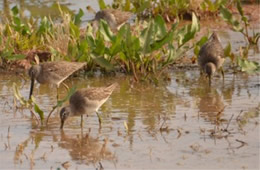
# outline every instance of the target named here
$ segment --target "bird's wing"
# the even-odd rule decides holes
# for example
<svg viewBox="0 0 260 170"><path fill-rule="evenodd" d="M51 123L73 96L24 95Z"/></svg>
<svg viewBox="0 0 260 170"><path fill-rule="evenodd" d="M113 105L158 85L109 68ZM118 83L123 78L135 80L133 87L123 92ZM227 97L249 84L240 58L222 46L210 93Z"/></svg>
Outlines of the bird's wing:
<svg viewBox="0 0 260 170"><path fill-rule="evenodd" d="M80 90L82 94L84 97L89 99L90 100L99 100L97 101L103 100L109 97L117 85L118 84L113 84L107 87L92 88L82 89Z"/></svg>
<svg viewBox="0 0 260 170"><path fill-rule="evenodd" d="M60 83L69 76L76 71L85 65L85 63L73 62L60 61L58 62L50 62L42 63L43 74L47 77L49 77L56 80L57 80L58 85Z"/></svg>
<svg viewBox="0 0 260 170"><path fill-rule="evenodd" d="M130 12L123 11L117 10L112 10L111 12L114 16L116 20L118 26L119 25L120 25L126 22L133 14Z"/></svg>

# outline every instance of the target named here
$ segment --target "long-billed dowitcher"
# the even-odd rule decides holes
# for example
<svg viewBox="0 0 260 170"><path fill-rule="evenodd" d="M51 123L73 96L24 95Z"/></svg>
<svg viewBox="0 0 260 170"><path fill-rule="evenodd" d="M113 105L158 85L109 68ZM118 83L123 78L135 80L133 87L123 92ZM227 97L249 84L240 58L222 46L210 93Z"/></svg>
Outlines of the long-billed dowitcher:
<svg viewBox="0 0 260 170"><path fill-rule="evenodd" d="M29 72L28 72L31 79L31 85L30 89L29 98L30 99L33 92L34 83L35 79L36 79L38 83L43 84L49 83L50 84L54 84L57 86L57 90L58 90L59 85L68 77L76 71L83 67L85 64L86 63L73 62L61 61L58 61L54 62L47 62L35 65L32 66L29 70ZM58 91L57 91L57 95L58 95Z"/></svg>
<svg viewBox="0 0 260 170"><path fill-rule="evenodd" d="M87 6L87 9L91 12L95 14L95 17L92 22L93 26L95 30L98 28L99 21L102 19L106 21L110 27L112 31L116 31L124 24L135 16L134 14L130 12L122 11L115 9L107 9L101 10L96 13L90 6Z"/></svg>
<svg viewBox="0 0 260 170"><path fill-rule="evenodd" d="M213 32L213 33L207 43L204 44L200 50L198 59L198 63L202 71L206 73L208 77L209 81L209 86L211 83L211 78L213 74L214 74L216 70L220 69L224 80L224 73L222 67L222 65L224 61L224 51L219 38L216 32Z"/></svg>
<svg viewBox="0 0 260 170"><path fill-rule="evenodd" d="M88 115L92 113L96 112L97 115L99 119L99 123L101 124L101 119L99 115L98 114L98 110L107 100L114 90L118 84L119 83L115 83L107 87L91 88L84 88L76 91L70 98L69 102L69 106L66 106L61 109L60 114L61 124L60 128L62 129L64 125L65 120L70 116L81 116L81 127L83 127L83 115L86 114Z"/></svg>

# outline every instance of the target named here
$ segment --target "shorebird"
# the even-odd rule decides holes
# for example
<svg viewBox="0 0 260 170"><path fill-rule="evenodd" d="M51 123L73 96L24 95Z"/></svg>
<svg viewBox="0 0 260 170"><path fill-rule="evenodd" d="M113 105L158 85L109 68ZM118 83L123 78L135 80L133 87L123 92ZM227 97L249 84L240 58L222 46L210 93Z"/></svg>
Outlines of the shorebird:
<svg viewBox="0 0 260 170"><path fill-rule="evenodd" d="M106 21L110 27L112 31L116 31L119 30L120 27L128 21L134 18L135 16L134 14L130 12L122 11L115 9L107 9L101 10L97 12L96 12L91 8L93 7L87 6L87 10L95 14L95 18L93 19L92 23L94 30L97 30L99 23L100 20L102 19Z"/></svg>
<svg viewBox="0 0 260 170"><path fill-rule="evenodd" d="M198 59L198 63L202 71L206 73L209 80L209 85L211 85L211 78L213 74L214 74L216 70L221 70L221 72L224 80L224 73L222 67L222 66L224 62L224 50L222 46L219 38L216 32L213 32L207 43L204 44L200 50Z"/></svg>
<svg viewBox="0 0 260 170"><path fill-rule="evenodd" d="M60 128L62 129L64 125L65 120L69 117L72 116L81 116L81 127L83 127L83 115L86 114L88 115L94 113L95 111L98 117L100 125L101 123L101 119L98 113L98 109L105 103L114 90L118 84L119 83L114 83L111 85L106 87L90 88L85 88L78 90L70 97L69 101L69 105L62 108L60 112L61 125Z"/></svg>
<svg viewBox="0 0 260 170"><path fill-rule="evenodd" d="M34 83L35 79L36 79L38 83L43 84L49 83L50 84L55 84L57 87L57 98L58 96L58 89L60 84L67 78L76 71L83 67L86 64L84 63L74 62L60 61L56 61L54 62L47 62L35 65L34 65L30 68L28 73L31 79L31 85L30 89L29 98L30 99L32 94L33 94ZM67 89L67 86L65 84L64 85Z"/></svg>

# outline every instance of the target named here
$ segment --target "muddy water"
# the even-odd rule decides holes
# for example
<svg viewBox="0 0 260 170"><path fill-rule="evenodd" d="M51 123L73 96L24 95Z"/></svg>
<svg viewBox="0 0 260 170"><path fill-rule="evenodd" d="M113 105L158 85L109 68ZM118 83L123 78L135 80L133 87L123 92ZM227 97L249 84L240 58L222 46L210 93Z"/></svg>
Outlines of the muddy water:
<svg viewBox="0 0 260 170"><path fill-rule="evenodd" d="M92 86L103 86L116 81L120 84L109 99L101 108L99 112L103 119L103 125L100 129L96 115L84 117L84 129L80 130L80 117L69 118L62 132L59 128L60 124L57 111L51 118L48 127L38 127L28 110L20 108L18 102L15 106L11 84L16 83L20 89L23 96L28 97L30 81L16 75L0 74L0 157L1 161L0 169L53 169L62 168L62 164L70 169L100 168L123 169L173 169L215 168L228 169L259 169L259 111L260 107L259 96L259 75L233 74L227 71L224 84L220 77L215 77L211 88L208 88L205 78L199 76L199 71L195 69L191 71L171 71L171 81L161 84L157 87L145 84L133 84L129 78L123 77L91 77L69 78L66 82L70 87L77 84L78 88ZM37 102L47 115L56 101L56 90L54 86L37 85L34 92ZM61 87L60 95L65 97L66 90Z"/></svg>
<svg viewBox="0 0 260 170"><path fill-rule="evenodd" d="M17 84L23 96L28 97L30 81L19 76L0 72L0 169L56 169L66 166L70 169L91 169L104 167L106 169L198 169L259 169L259 112L260 108L259 93L259 75L250 75L239 73L233 74L232 70L227 69L224 84L219 76L214 77L212 88L208 88L206 79L200 76L198 69L190 70L171 71L171 81L160 84L156 87L145 84L133 84L130 78L121 76L117 77L87 77L71 78L65 81L71 87L76 84L79 88L104 86L116 81L120 84L109 99L101 108L99 112L104 120L101 129L95 114L84 118L84 130L80 129L80 117L74 117L67 120L63 132L59 128L60 124L58 112L54 113L50 120L48 127L39 127L36 122L31 116L30 111L19 107L19 103L15 103L12 90L13 83ZM47 115L56 101L56 90L54 86L46 85L38 85L34 91L34 95L39 105ZM239 33L219 32L225 46L231 40L235 51L239 50L239 46L244 45L244 41ZM259 60L259 52L250 49L250 59ZM61 88L60 93L61 97L66 95L65 89ZM72 9L78 9L77 4L67 5ZM35 8L28 5L26 13ZM89 14L84 20L90 19Z"/></svg>

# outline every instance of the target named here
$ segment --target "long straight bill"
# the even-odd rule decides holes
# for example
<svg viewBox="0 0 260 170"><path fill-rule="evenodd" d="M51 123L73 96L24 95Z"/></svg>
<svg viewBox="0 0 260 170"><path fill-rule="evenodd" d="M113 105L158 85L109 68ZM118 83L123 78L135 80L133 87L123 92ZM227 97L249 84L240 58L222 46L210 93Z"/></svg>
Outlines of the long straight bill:
<svg viewBox="0 0 260 170"><path fill-rule="evenodd" d="M209 82L209 87L211 87L211 75L208 76Z"/></svg>
<svg viewBox="0 0 260 170"><path fill-rule="evenodd" d="M31 84L30 89L29 98L30 100L33 93L34 83L34 78L31 78Z"/></svg>

